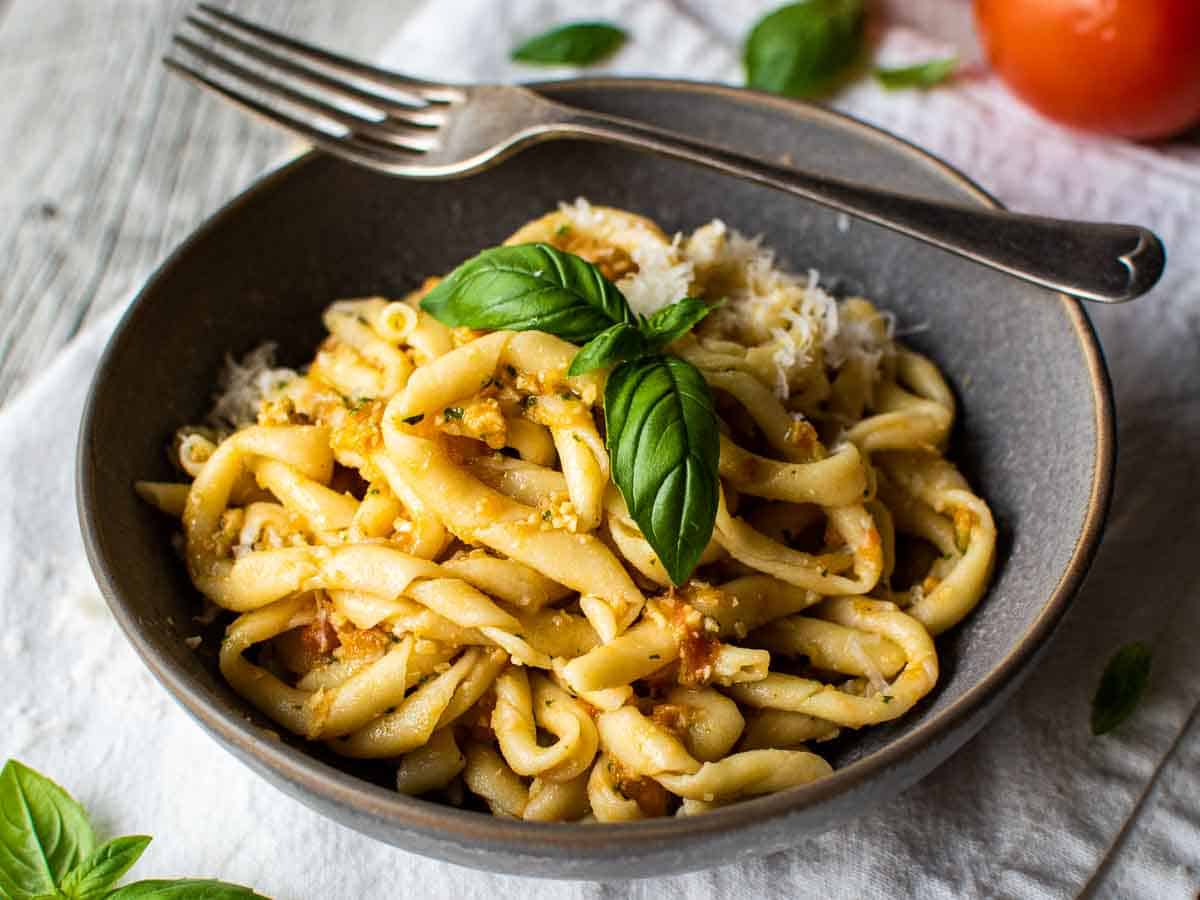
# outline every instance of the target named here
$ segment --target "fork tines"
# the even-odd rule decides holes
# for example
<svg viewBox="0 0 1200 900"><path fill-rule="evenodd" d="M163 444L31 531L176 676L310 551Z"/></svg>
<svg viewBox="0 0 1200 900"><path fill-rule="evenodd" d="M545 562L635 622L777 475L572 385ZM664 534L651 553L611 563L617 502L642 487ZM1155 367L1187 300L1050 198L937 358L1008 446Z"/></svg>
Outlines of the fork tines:
<svg viewBox="0 0 1200 900"><path fill-rule="evenodd" d="M246 108L297 133L317 145L347 155L348 149L374 162L403 152L422 154L438 147L438 130L445 122L447 108L465 99L462 91L453 86L417 79L371 66L276 32L208 4L202 4L185 19L187 31L175 34L172 54L163 60L168 66Z"/></svg>

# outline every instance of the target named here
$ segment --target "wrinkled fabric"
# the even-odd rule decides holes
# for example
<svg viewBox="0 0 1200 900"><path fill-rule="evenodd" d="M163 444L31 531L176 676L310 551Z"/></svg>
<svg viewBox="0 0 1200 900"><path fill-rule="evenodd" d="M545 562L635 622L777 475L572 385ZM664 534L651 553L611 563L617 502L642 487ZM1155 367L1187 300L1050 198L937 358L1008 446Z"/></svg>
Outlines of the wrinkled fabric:
<svg viewBox="0 0 1200 900"><path fill-rule="evenodd" d="M1200 882L1200 725L1195 720L1200 682L1191 672L1200 624L1194 544L1200 521L1200 481L1192 472L1200 440L1200 241L1191 225L1200 219L1200 147L1182 142L1157 150L1065 132L1033 116L981 70L970 68L952 87L889 93L867 79L840 94L833 105L915 142L955 164L1014 209L1070 217L1125 220L1149 225L1165 239L1170 257L1166 278L1150 297L1125 307L1089 308L1109 361L1117 400L1120 453L1111 523L1090 577L1040 667L1001 714L949 762L902 796L850 823L769 857L700 873L632 883L547 882L468 871L396 850L327 821L259 780L201 732L156 684L118 632L95 588L78 539L73 492L75 436L86 389L114 316L85 331L0 417L0 683L7 688L0 756L15 756L61 781L89 808L103 836L144 832L159 836L136 869L139 877L197 875L242 882L278 898L494 897L755 897L890 898L1033 897L1194 897ZM738 46L750 23L775 4L751 0L732 5L711 0L594 0L583 9L564 0L432 0L409 19L383 61L405 71L453 81L541 77L507 62L509 48L548 24L583 17L618 21L635 35L629 45L597 71L739 82ZM1135 638L1150 643L1155 656L1149 694L1130 722L1101 739L1088 734L1090 700L1104 663L1119 646ZM906 23L883 33L877 57L901 65L957 48L967 62L978 54L961 40L970 31L965 4L893 3Z"/></svg>

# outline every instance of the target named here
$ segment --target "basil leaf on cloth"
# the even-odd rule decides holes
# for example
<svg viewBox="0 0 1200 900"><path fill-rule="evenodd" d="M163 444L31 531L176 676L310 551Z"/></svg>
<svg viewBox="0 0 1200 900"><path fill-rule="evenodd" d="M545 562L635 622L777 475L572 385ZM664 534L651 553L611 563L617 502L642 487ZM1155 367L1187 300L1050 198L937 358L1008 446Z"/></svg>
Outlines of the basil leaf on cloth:
<svg viewBox="0 0 1200 900"><path fill-rule="evenodd" d="M492 247L457 268L422 299L421 308L446 325L489 330L539 330L582 345L617 323L633 323L633 316L621 292L593 264L544 243Z"/></svg>
<svg viewBox="0 0 1200 900"><path fill-rule="evenodd" d="M1091 728L1094 735L1101 735L1114 729L1131 715L1144 695L1148 683L1151 665L1151 653L1148 647L1139 641L1122 647L1109 661L1103 673L1094 698L1091 719Z"/></svg>
<svg viewBox="0 0 1200 900"><path fill-rule="evenodd" d="M781 7L758 21L747 38L743 52L748 87L792 97L810 97L824 92L857 60L863 47L865 14L863 0L809 0Z"/></svg>
<svg viewBox="0 0 1200 900"><path fill-rule="evenodd" d="M568 376L578 376L598 368L611 366L643 355L648 349L647 341L640 330L634 324L620 323L606 330L586 344L574 357L568 371Z"/></svg>
<svg viewBox="0 0 1200 900"><path fill-rule="evenodd" d="M886 88L890 90L909 88L917 88L924 89L932 87L948 79L958 66L957 57L948 57L907 66L891 68L876 68L874 73L877 80Z"/></svg>
<svg viewBox="0 0 1200 900"><path fill-rule="evenodd" d="M115 838L94 851L67 874L60 886L60 893L71 900L103 900L119 880L140 857L151 841L150 836L136 835Z"/></svg>
<svg viewBox="0 0 1200 900"><path fill-rule="evenodd" d="M96 839L82 807L59 785L15 760L8 760L0 774L0 896L21 900L43 894L53 894L64 877L96 848Z"/></svg>
<svg viewBox="0 0 1200 900"><path fill-rule="evenodd" d="M566 65L585 66L596 62L616 52L628 38L627 32L611 23L603 22L576 22L551 29L528 40L512 51L511 58L516 61L540 65Z"/></svg>
<svg viewBox="0 0 1200 900"><path fill-rule="evenodd" d="M199 879L182 879L180 880L148 880L137 882L120 888L109 895L107 900L265 900L262 896L248 888L215 880Z"/></svg>
<svg viewBox="0 0 1200 900"><path fill-rule="evenodd" d="M717 419L708 387L701 373L685 360L669 356L652 356L619 365L608 377L605 398L607 437L614 481L623 495L631 515L656 553L673 583L682 584L693 571L712 534L718 503L719 480L718 473L719 444Z"/></svg>

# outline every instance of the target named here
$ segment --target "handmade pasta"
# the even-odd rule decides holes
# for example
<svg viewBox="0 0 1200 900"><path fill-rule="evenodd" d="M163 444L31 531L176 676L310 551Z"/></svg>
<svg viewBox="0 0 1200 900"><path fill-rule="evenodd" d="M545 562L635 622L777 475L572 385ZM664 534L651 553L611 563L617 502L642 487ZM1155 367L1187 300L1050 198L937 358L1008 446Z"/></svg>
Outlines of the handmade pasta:
<svg viewBox="0 0 1200 900"><path fill-rule="evenodd" d="M527 224L500 248L550 262L526 274L550 286L527 292L507 269L487 269L484 255L405 297L337 300L324 313L328 336L305 369L264 372L252 397L222 398L213 423L181 429L170 448L180 479L137 484L139 496L180 521L188 573L205 598L232 614L219 655L220 671L237 692L277 725L346 757L390 760L399 791L537 821L629 821L659 815L686 815L813 781L832 772L819 746L840 734L913 714L938 682L935 636L959 623L983 597L991 574L997 533L988 507L944 454L955 416L955 398L935 364L894 339L892 318L861 297L833 300L814 275L790 276L761 245L715 222L672 240L647 218L579 200ZM484 299L473 325L444 298L468 289ZM618 412L610 388L628 375Z"/></svg>

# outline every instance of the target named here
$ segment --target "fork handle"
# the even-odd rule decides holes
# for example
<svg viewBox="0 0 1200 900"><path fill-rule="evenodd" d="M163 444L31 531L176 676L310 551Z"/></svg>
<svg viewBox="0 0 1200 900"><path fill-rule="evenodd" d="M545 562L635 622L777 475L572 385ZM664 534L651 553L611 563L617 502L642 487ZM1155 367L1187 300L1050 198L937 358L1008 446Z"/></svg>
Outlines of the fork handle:
<svg viewBox="0 0 1200 900"><path fill-rule="evenodd" d="M759 184L778 189L899 232L1022 279L1084 299L1110 303L1129 301L1149 291L1161 276L1165 265L1165 249L1156 235L1144 227L1123 224L1079 222L943 203L870 187L778 165L629 120L572 109L542 133L543 137L574 137L624 145L689 162Z"/></svg>

